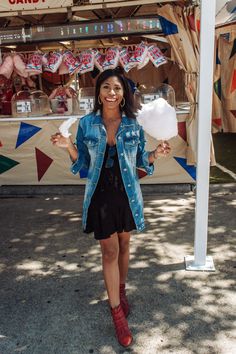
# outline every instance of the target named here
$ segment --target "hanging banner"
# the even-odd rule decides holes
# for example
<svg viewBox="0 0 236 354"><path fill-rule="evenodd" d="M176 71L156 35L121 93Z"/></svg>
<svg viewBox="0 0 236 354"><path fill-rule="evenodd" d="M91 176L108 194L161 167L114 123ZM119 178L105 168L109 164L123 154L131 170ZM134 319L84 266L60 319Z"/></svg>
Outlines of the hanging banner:
<svg viewBox="0 0 236 354"><path fill-rule="evenodd" d="M1 0L0 3L0 12L9 11L15 11L32 10L56 8L64 7L68 7L73 5L73 0Z"/></svg>

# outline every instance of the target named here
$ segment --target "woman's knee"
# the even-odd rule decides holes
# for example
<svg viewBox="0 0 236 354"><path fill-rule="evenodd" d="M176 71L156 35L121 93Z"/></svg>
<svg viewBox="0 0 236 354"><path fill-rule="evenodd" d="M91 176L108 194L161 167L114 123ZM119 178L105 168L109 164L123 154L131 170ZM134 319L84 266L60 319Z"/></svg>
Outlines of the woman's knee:
<svg viewBox="0 0 236 354"><path fill-rule="evenodd" d="M129 251L130 241L130 236L127 232L127 235L122 235L122 237L119 237L119 252L123 254L124 253L125 253Z"/></svg>
<svg viewBox="0 0 236 354"><path fill-rule="evenodd" d="M117 258L118 260L118 248L116 247L103 247L102 250L102 256L104 261L108 262L112 262L116 260Z"/></svg>
<svg viewBox="0 0 236 354"><path fill-rule="evenodd" d="M112 262L118 259L119 249L119 244L117 238L114 237L104 241L100 241L102 254L103 260L107 262Z"/></svg>

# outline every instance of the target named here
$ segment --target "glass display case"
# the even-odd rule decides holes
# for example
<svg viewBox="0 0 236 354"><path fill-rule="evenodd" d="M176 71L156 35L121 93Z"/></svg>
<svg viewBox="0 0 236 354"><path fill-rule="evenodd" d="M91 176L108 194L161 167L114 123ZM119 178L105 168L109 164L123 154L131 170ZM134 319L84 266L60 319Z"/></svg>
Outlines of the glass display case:
<svg viewBox="0 0 236 354"><path fill-rule="evenodd" d="M26 90L22 90L13 95L11 102L12 114L13 116L18 117L44 116L50 114L51 112L49 100L48 96L43 92L39 90L34 91Z"/></svg>
<svg viewBox="0 0 236 354"><path fill-rule="evenodd" d="M71 115L78 114L79 112L79 102L77 97L67 98L69 97L58 97L50 99L50 102L52 113L56 114Z"/></svg>
<svg viewBox="0 0 236 354"><path fill-rule="evenodd" d="M148 103L158 98L162 98L166 100L171 106L176 107L175 92L172 86L167 84L161 84L159 87L141 85L139 88L137 94L136 92L137 99L143 103L143 104Z"/></svg>

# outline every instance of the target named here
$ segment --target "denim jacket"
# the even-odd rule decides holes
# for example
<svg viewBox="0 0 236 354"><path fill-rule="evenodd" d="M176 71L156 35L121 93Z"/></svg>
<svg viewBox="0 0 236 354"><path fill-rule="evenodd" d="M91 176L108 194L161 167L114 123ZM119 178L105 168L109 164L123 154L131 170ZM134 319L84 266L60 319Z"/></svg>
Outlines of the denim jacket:
<svg viewBox="0 0 236 354"><path fill-rule="evenodd" d="M154 168L153 164L149 164L148 158L149 154L144 148L145 146L144 131L134 118L133 120L122 115L122 120L116 135L116 144L118 157L122 178L135 224L138 231L142 231L145 228L143 210L143 201L136 168L137 167L145 169L148 175L152 175ZM84 230L86 227L86 223L89 205L92 197L97 185L103 163L107 140L106 130L101 117L100 113L91 113L80 119L76 139L76 144L78 151L78 159L72 164L71 169L73 174L80 173L80 178L87 177L83 207L83 212L82 223Z"/></svg>

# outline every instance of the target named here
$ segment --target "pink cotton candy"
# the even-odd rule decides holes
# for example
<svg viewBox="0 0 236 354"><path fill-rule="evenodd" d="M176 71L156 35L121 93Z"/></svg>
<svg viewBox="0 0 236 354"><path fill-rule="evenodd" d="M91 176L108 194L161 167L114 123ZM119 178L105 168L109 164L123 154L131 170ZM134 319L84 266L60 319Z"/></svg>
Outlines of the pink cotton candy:
<svg viewBox="0 0 236 354"><path fill-rule="evenodd" d="M14 67L13 58L9 55L4 58L2 65L0 65L0 75L2 75L8 79L10 79L11 76L13 72Z"/></svg>
<svg viewBox="0 0 236 354"><path fill-rule="evenodd" d="M17 54L16 54L13 56L14 70L19 76L26 78L28 77L28 74L26 70L26 65L24 61L24 59L21 55Z"/></svg>

